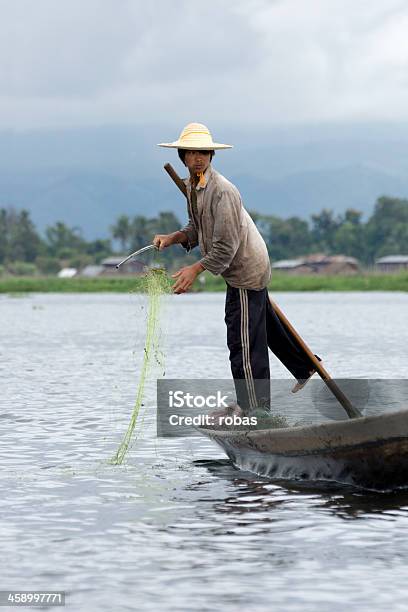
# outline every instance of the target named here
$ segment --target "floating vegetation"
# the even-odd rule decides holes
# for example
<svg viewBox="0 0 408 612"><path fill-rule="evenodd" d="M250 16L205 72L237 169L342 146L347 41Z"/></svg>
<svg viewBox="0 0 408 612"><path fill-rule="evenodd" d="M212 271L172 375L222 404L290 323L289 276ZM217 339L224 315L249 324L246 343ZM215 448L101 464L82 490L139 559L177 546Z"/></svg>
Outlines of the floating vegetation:
<svg viewBox="0 0 408 612"><path fill-rule="evenodd" d="M111 461L114 465L121 465L128 451L137 422L144 395L145 384L153 361L155 360L157 364L162 365L163 359L159 347L160 333L159 322L161 299L163 295L171 292L171 283L164 268L150 269L147 274L143 277L141 288L148 296L148 307L146 327L146 336L142 366L139 379L135 403L129 424L124 437L115 455Z"/></svg>
<svg viewBox="0 0 408 612"><path fill-rule="evenodd" d="M273 414L268 411L261 409L256 409L249 414L252 416L256 416L257 420L257 424L254 429L273 429L286 428L291 427L285 416L278 413Z"/></svg>

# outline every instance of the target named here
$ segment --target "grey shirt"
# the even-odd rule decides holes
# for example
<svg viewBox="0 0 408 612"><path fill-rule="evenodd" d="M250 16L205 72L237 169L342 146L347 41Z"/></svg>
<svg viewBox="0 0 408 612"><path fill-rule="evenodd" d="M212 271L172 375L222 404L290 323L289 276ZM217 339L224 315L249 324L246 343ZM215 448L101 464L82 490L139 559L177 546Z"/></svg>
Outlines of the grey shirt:
<svg viewBox="0 0 408 612"><path fill-rule="evenodd" d="M266 287L272 273L266 245L255 224L243 206L240 194L236 187L223 176L214 170L210 165L204 174L205 185L196 187L196 198L189 179L184 180L187 189L189 222L180 231L186 234L188 243L183 246L189 250L199 245L202 256L200 262L203 267L215 275L221 274L228 284L237 288L260 290Z"/></svg>

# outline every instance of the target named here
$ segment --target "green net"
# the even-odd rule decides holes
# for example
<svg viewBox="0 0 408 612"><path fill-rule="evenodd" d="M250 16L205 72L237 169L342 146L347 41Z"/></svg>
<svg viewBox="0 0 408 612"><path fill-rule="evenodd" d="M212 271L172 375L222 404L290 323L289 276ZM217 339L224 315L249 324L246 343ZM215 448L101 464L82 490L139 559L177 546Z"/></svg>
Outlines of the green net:
<svg viewBox="0 0 408 612"><path fill-rule="evenodd" d="M142 283L142 290L148 295L148 308L147 315L146 336L143 360L138 385L135 403L127 430L123 439L115 455L112 459L113 465L118 465L122 464L130 446L144 397L145 384L154 361L160 365L162 362L162 354L159 347L160 331L159 322L161 299L163 295L171 292L171 282L164 269L151 269L144 277Z"/></svg>

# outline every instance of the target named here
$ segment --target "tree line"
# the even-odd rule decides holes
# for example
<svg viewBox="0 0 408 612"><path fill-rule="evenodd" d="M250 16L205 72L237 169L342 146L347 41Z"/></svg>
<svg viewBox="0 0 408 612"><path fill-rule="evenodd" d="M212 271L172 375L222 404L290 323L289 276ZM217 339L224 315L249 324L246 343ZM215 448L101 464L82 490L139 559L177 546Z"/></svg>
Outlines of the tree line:
<svg viewBox="0 0 408 612"><path fill-rule="evenodd" d="M267 244L269 253L272 260L292 258L312 253L321 252L330 255L342 254L356 258L366 265L371 265L379 257L392 254L408 254L408 200L383 196L378 199L370 217L364 222L362 212L348 208L343 214L335 215L332 210L324 209L320 213L311 215L310 222L296 217L284 219L274 216L260 215L256 213L252 215Z"/></svg>
<svg viewBox="0 0 408 612"><path fill-rule="evenodd" d="M64 266L82 268L88 264L97 264L110 255L129 253L149 244L156 233L170 233L180 228L184 224L171 212L162 212L155 217L121 215L111 227L109 238L88 241L83 236L79 227L69 227L61 221L47 227L43 235L36 229L27 210L20 210L0 208L0 272L5 269L14 274L54 273ZM370 217L365 222L360 211L349 209L337 216L330 209L325 209L305 220L295 216L286 219L273 215L266 215L255 212L250 213L265 241L272 260L289 259L312 253L341 254L355 257L366 265L372 264L377 257L390 254L408 254L408 200L383 196L378 199ZM199 254L194 251L186 256L179 247L172 247L161 254L162 261L171 269L195 260Z"/></svg>

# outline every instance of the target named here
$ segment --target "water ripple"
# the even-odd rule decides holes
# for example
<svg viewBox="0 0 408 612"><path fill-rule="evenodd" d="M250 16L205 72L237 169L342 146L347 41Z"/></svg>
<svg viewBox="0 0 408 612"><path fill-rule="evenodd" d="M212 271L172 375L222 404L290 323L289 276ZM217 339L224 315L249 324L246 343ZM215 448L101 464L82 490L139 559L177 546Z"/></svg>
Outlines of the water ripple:
<svg viewBox="0 0 408 612"><path fill-rule="evenodd" d="M0 401L1 576L3 584L18 589L66 589L68 609L76 612L147 611L235 611L239 609L313 612L317 609L341 611L346 603L357 610L406 610L408 545L405 537L408 517L408 492L377 495L331 484L325 488L272 481L235 469L216 446L201 438L156 439L155 434L155 380L148 381L144 425L125 465L115 467L109 463L124 433L133 406L144 331L144 299L135 295L33 295L19 300L4 296L0 301L3 386ZM408 345L403 313L408 301L406 294L373 294L289 294L276 297L310 342L330 357L330 364L339 376L406 376L400 355ZM168 299L166 376L181 377L229 377L223 318L223 296L202 294ZM270 361L273 376L286 376L275 359ZM183 332L172 323L182 320ZM344 316L345 299L350 314ZM384 327L376 325L380 316Z"/></svg>

